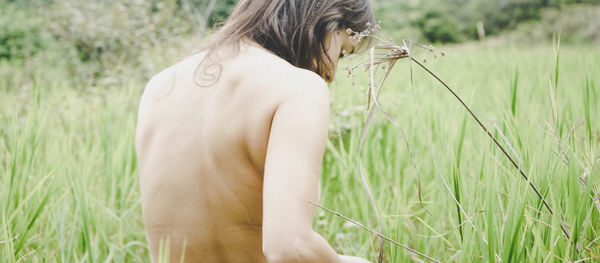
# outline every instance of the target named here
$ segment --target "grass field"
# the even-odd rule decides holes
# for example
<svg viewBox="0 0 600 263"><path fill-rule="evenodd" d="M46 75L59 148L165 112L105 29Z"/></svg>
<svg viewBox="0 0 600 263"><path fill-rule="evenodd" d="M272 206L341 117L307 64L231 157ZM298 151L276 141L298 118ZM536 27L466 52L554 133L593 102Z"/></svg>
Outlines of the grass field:
<svg viewBox="0 0 600 263"><path fill-rule="evenodd" d="M521 166L555 211L552 216L521 176L448 92L420 69L415 68L414 88L410 87L407 60L398 64L380 99L383 106L403 125L414 157L415 169L400 130L378 114L369 130L362 156L362 163L383 219L384 234L429 256L445 262L553 262L600 261L600 200L593 196L600 191L600 50L593 46L562 46L558 55L551 45L519 48L468 44L444 47L445 57L429 58L427 64L457 91ZM49 75L44 69L54 65L40 64L25 71L4 63L0 67L0 167L0 262L149 262L149 255L142 223L134 142L137 103L144 84L144 79L134 77L125 84L88 87L83 83ZM367 74L356 75L355 85L340 72L332 88L332 106L331 137L324 160L321 204L376 229L376 218L360 183L357 150L365 114ZM319 209L314 228L326 237L339 252L376 259L375 238L367 232ZM386 260L390 262L419 262L425 259L396 246L386 245ZM566 226L570 239L561 232L561 220ZM421 184L421 202L419 198L418 176Z"/></svg>

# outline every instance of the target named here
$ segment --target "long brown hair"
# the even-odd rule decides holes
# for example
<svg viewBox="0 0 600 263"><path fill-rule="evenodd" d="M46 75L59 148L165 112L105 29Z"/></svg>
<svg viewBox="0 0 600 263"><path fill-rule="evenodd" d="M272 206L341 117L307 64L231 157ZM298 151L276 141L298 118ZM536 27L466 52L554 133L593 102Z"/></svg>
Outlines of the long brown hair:
<svg viewBox="0 0 600 263"><path fill-rule="evenodd" d="M253 41L297 67L313 71L327 81L331 81L333 72L332 59L326 53L325 39L327 34L336 30L349 28L358 32L364 31L370 25L374 24L374 17L370 4L370 0L240 0L223 26L215 32L211 38L200 50L209 52L198 69L202 69L202 80L214 83L219 77L221 70L220 62L233 54L229 52L225 55L218 51L224 47L233 48L235 54L239 49L239 44L245 40ZM360 41L364 43L369 41Z"/></svg>

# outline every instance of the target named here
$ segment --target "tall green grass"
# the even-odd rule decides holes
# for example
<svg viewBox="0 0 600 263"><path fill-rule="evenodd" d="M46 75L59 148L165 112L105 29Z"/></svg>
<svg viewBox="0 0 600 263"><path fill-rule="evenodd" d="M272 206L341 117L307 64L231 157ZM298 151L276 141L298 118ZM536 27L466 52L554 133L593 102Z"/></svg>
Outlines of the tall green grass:
<svg viewBox="0 0 600 263"><path fill-rule="evenodd" d="M427 211L419 206L416 174L412 170L407 150L402 143L401 130L395 129L380 115L371 130L363 159L378 205L385 216L388 234L402 243L444 261L472 262L575 261L585 259L600 260L600 247L597 240L600 223L593 192L598 192L600 141L596 122L598 101L590 95L598 91L593 83L600 69L600 52L590 47L560 47L560 58L551 46L528 48L465 45L447 48L447 57L428 60L428 65L460 94L489 127L498 124L493 132L520 164L554 209L552 216L525 181L473 120L465 117L465 111L443 87L418 69L415 73L415 102L410 90L408 65L396 68L381 99L388 112L394 112L394 118L402 120L422 176L424 201ZM324 174L323 204L346 215L374 225L373 215L365 212L367 205L356 181L356 155L345 149L354 149L365 112L355 111L336 123L356 123L349 128L338 129L340 143L329 145ZM340 219L323 215L339 226L322 229L332 238L340 233L352 233L356 239L339 241L336 245L350 251L364 252L374 259L372 238L356 229L346 229ZM350 82L342 82L334 86L332 98L335 113L364 104L364 88L359 86L350 92ZM398 247L389 246L389 259L393 262L407 262L418 257ZM561 233L561 220L568 226L569 240ZM339 185L356 190L339 192ZM455 198L468 215L463 216ZM437 173L450 185L449 191ZM431 133L432 147L428 143L428 133ZM415 104L419 105L415 115Z"/></svg>
<svg viewBox="0 0 600 263"><path fill-rule="evenodd" d="M394 71L379 101L404 125L421 176L423 202L419 202L417 176L400 131L378 114L369 132L361 160L383 219L385 235L444 262L559 262L585 259L600 260L600 201L592 198L599 190L600 127L598 123L598 73L600 69L600 51L593 47L561 46L559 62L551 46L518 48L477 45L445 46L446 56L428 60L427 65L453 86L485 123L494 120L499 126L493 132L519 156L523 169L553 207L555 215L550 215L519 174L444 88L415 68L414 100L409 85L408 63L402 61ZM149 262L149 254L142 223L134 142L137 103L145 80L133 78L128 84L88 87L39 70L50 65L30 66L31 75L5 63L0 64L0 116L0 262ZM376 222L358 175L357 152L362 122L367 113L359 107L366 104L366 74L357 76L356 87L340 73L332 87L332 128L323 165L321 204L373 227ZM339 252L376 259L376 239L366 232L323 211L319 211L314 226ZM401 248L388 244L385 258L391 262L408 262L422 259ZM561 219L569 228L570 239L565 238L560 227Z"/></svg>

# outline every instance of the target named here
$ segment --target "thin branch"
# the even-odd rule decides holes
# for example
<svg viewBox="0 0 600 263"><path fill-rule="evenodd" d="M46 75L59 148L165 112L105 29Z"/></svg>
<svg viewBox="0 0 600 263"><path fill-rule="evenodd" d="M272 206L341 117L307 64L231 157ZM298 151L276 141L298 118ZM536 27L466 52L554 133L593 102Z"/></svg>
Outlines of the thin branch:
<svg viewBox="0 0 600 263"><path fill-rule="evenodd" d="M400 243L380 233L369 228L358 222L343 215L338 212L329 209L311 201L308 201L309 203L318 207L347 221L381 238L382 239L387 241L396 245L404 248L411 252L430 260L434 262L442 262L438 260L424 254L406 245Z"/></svg>

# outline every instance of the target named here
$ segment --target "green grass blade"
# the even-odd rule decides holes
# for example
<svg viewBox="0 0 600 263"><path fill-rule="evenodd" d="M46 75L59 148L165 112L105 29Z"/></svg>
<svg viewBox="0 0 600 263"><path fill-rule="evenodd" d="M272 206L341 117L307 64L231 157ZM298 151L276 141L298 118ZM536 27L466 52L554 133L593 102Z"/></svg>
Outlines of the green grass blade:
<svg viewBox="0 0 600 263"><path fill-rule="evenodd" d="M519 72L518 67L515 71L515 73L512 84L512 88L511 105L511 112L514 118L515 115L516 117L516 110L518 94L517 92L518 90Z"/></svg>

